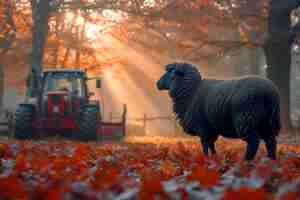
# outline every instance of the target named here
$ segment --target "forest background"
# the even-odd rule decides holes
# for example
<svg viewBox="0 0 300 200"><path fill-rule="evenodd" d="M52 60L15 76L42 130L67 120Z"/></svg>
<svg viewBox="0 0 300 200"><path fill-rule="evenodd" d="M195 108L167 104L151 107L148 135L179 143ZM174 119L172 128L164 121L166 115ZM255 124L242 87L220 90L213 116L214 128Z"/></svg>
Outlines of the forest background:
<svg viewBox="0 0 300 200"><path fill-rule="evenodd" d="M31 0L5 0L0 2L0 98L2 109L14 110L16 103L25 95L27 78L32 69L40 71L42 66L54 68L83 68L93 75L101 76L104 84L100 92L106 109L104 117L108 117L109 113L121 111L122 104L128 104L129 116L141 116L145 113L163 116L171 113L171 106L167 95L159 93L155 87L155 82L163 71L163 65L176 60L183 60L197 64L205 77L226 78L253 74L267 77L274 81L280 90L282 103L281 107L284 130L289 129L292 123L299 126L300 112L300 78L297 34L299 29L300 2L296 0L281 1L277 0L192 0L188 1L180 0L51 0L47 1ZM159 131L163 131L164 127L159 127Z"/></svg>

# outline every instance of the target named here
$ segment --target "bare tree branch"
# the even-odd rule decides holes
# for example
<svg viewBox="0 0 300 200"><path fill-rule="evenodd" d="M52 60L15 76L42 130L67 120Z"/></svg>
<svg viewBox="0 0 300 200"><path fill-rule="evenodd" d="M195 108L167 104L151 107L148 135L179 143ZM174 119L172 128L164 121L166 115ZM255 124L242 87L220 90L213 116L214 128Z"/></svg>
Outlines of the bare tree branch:
<svg viewBox="0 0 300 200"><path fill-rule="evenodd" d="M5 13L5 24L9 26L8 29L4 35L5 35L4 40L0 41L0 49L4 49L1 51L1 55L3 55L8 52L15 38L16 32L16 26L14 21L12 11L13 13L13 8L11 2L6 2L4 6L6 7L5 10L4 15Z"/></svg>

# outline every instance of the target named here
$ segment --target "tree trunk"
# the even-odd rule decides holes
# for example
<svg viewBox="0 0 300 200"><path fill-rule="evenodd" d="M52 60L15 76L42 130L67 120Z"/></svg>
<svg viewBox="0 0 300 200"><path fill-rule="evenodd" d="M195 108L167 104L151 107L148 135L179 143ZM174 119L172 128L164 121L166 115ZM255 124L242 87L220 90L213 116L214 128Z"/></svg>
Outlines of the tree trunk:
<svg viewBox="0 0 300 200"><path fill-rule="evenodd" d="M45 1L31 0L32 16L33 21L32 36L32 48L30 54L30 63L31 67L30 80L29 95L33 97L37 97L39 95L39 91L40 87L41 86L39 77L41 73L42 64L43 60L44 52L44 48L48 33L48 21L50 9L50 1Z"/></svg>
<svg viewBox="0 0 300 200"><path fill-rule="evenodd" d="M61 67L62 65L62 68L66 67L66 64L69 58L70 50L70 48L67 48L65 52L64 58Z"/></svg>
<svg viewBox="0 0 300 200"><path fill-rule="evenodd" d="M264 46L264 50L266 58L267 68L267 77L273 81L278 87L280 93L281 101L281 116L283 124L283 132L287 132L291 130L290 111L290 76L291 54L291 47L293 39L291 32L291 20L290 15L292 10L300 6L300 1L296 0L288 0L284 1L276 0L270 0L269 19L269 27L268 37Z"/></svg>
<svg viewBox="0 0 300 200"><path fill-rule="evenodd" d="M255 75L259 75L260 73L260 52L258 48L252 48L248 49L249 54L250 66L250 74Z"/></svg>
<svg viewBox="0 0 300 200"><path fill-rule="evenodd" d="M0 64L0 113L3 109L3 104L4 88L4 70L3 65Z"/></svg>
<svg viewBox="0 0 300 200"><path fill-rule="evenodd" d="M279 90L281 99L281 118L283 125L283 131L285 132L289 131L291 127L290 116L290 69L291 59L290 46L287 42L283 43L283 40L281 44L271 41L267 41L265 48L266 62L268 66L266 71L267 77L273 81L277 86Z"/></svg>
<svg viewBox="0 0 300 200"><path fill-rule="evenodd" d="M59 62L59 52L60 42L57 42L57 43L53 49L53 55L52 53L53 62L52 60L54 68L57 68L57 66ZM55 33L57 40L59 37L59 31L60 33L59 26L59 22L60 24L62 17L61 19L61 15L59 15L54 19L56 20L55 23ZM64 27L64 23L65 24L64 22L62 26ZM62 28L62 32L63 30L65 28Z"/></svg>
<svg viewBox="0 0 300 200"><path fill-rule="evenodd" d="M1 41L0 42L0 62L4 60L3 59L8 51L9 51L16 37L16 27L13 15L14 8L13 6L13 2L11 1L6 1L4 2L5 10L5 20L7 25L5 26L9 27L9 30L7 31L6 32L3 40ZM5 87L4 86L4 67L1 62L0 65L0 110L4 109L3 108L3 99Z"/></svg>
<svg viewBox="0 0 300 200"><path fill-rule="evenodd" d="M76 33L78 44L77 42L75 57L75 68L79 68L80 67L81 55L81 43L80 38L81 38L80 34L80 30L78 25L76 28Z"/></svg>
<svg viewBox="0 0 300 200"><path fill-rule="evenodd" d="M86 20L85 19L82 25L81 30L80 30L79 26L78 26L76 31L78 44L77 45L75 61L75 67L78 68L82 67L81 64L81 57L82 45L84 41L85 37Z"/></svg>

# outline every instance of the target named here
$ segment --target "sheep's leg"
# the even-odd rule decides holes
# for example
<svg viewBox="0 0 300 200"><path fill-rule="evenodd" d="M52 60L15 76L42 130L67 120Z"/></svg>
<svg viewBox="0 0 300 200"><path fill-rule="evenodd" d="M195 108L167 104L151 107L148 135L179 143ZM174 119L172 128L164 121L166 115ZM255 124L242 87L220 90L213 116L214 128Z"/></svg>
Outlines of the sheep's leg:
<svg viewBox="0 0 300 200"><path fill-rule="evenodd" d="M205 156L208 156L209 150L209 144L208 140L202 137L201 136L201 141L203 152Z"/></svg>
<svg viewBox="0 0 300 200"><path fill-rule="evenodd" d="M263 141L265 141L265 145L268 153L268 157L274 160L276 160L276 150L277 152L276 148L277 144L276 137L274 136L272 136L267 138Z"/></svg>
<svg viewBox="0 0 300 200"><path fill-rule="evenodd" d="M260 140L258 136L259 135L255 129L257 121L255 113L251 111L245 112L247 111L240 113L235 119L234 123L236 131L239 137L247 143L247 147L244 158L246 160L253 160L257 152L259 146ZM252 106L253 111L258 109L255 109L252 104Z"/></svg>
<svg viewBox="0 0 300 200"><path fill-rule="evenodd" d="M213 155L216 154L215 146L215 142L216 142L218 136L213 137L212 135L209 141L209 148L211 152Z"/></svg>
<svg viewBox="0 0 300 200"><path fill-rule="evenodd" d="M246 139L247 145L247 147L244 159L247 160L253 160L257 152L260 142L259 137L258 138L257 134L250 133Z"/></svg>
<svg viewBox="0 0 300 200"><path fill-rule="evenodd" d="M215 145L215 141L210 141L209 144L209 148L212 154L216 154Z"/></svg>

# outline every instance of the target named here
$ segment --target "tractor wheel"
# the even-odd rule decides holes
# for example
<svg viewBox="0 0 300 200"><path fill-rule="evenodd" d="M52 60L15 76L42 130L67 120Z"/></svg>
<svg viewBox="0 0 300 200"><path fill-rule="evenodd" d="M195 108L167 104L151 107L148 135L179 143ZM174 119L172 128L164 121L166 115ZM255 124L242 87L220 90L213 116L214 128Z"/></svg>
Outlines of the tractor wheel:
<svg viewBox="0 0 300 200"><path fill-rule="evenodd" d="M97 139L97 132L99 120L99 116L100 116L98 107L94 106L87 106L82 108L80 113L79 128L79 132L77 136L79 137L76 137L80 140L89 141L96 141Z"/></svg>
<svg viewBox="0 0 300 200"><path fill-rule="evenodd" d="M33 139L34 135L34 130L32 126L32 125L34 118L34 109L32 106L24 105L19 105L15 113L15 118L14 137L17 139L23 139L21 140L28 139Z"/></svg>

